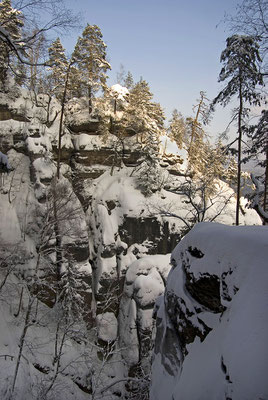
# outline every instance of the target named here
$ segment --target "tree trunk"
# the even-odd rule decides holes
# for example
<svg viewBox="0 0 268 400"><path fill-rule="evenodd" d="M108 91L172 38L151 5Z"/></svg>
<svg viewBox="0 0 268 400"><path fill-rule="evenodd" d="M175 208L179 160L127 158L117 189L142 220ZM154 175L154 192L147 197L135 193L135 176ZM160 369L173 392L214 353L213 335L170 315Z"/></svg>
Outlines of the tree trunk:
<svg viewBox="0 0 268 400"><path fill-rule="evenodd" d="M88 86L88 100L89 110L89 114L93 113L92 112L92 87L90 86Z"/></svg>
<svg viewBox="0 0 268 400"><path fill-rule="evenodd" d="M242 139L242 119L243 107L242 86L242 78L240 73L239 95L239 104L238 125L238 156L237 161L238 165L237 172L237 190L236 215L236 219L235 224L239 226L239 217L240 201L241 181L241 159Z"/></svg>
<svg viewBox="0 0 268 400"><path fill-rule="evenodd" d="M264 194L263 207L264 211L267 211L267 199L268 175L268 138L267 136L266 143L266 164L265 169L264 186Z"/></svg>
<svg viewBox="0 0 268 400"><path fill-rule="evenodd" d="M57 178L59 179L60 174L60 170L61 152L61 142L62 134L63 120L65 104L66 100L67 88L69 79L69 75L70 69L72 65L72 62L70 62L68 66L65 82L63 96L62 101L61 112L59 129L58 140L58 151L57 170Z"/></svg>
<svg viewBox="0 0 268 400"><path fill-rule="evenodd" d="M11 391L12 395L13 393L15 388L16 382L17 377L20 364L24 345L25 343L25 339L30 323L30 316L34 299L30 293L29 301L26 314L23 331L20 338L19 345L19 352L16 364L13 380Z"/></svg>
<svg viewBox="0 0 268 400"><path fill-rule="evenodd" d="M191 135L189 149L189 154L191 157L192 148L194 139L196 138L196 132L198 125L199 113L200 115L201 108L204 101L204 96L205 95L201 94L201 98L199 102L198 107L195 118L193 122L192 128L191 131Z"/></svg>
<svg viewBox="0 0 268 400"><path fill-rule="evenodd" d="M58 217L57 213L57 209L56 190L56 186L54 189L55 191L53 197L53 203L54 223L54 228L56 244L56 275L58 284L59 284L61 277L62 254L62 242L59 227Z"/></svg>

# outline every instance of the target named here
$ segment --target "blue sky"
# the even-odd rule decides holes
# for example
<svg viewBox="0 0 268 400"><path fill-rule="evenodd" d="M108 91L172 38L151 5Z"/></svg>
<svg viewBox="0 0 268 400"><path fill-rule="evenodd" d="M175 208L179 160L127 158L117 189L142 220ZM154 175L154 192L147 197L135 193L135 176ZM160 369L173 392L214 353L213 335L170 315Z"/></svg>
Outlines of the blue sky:
<svg viewBox="0 0 268 400"><path fill-rule="evenodd" d="M220 89L217 79L221 66L219 60L221 52L225 47L225 41L229 34L226 25L222 22L225 13L234 14L239 1L232 0L111 0L65 0L66 6L82 14L81 23L83 27L88 23L98 25L102 32L107 48L108 59L112 67L108 84L116 84L116 75L120 68L120 64L124 65L126 71L130 70L136 82L141 76L148 82L153 93L155 101L160 102L165 111L167 118L170 118L171 111L176 107L185 116L190 116L192 112L192 106L198 97L201 90L206 91L208 98L212 99ZM219 107L216 113L211 125L208 129L211 135L223 131L228 120L230 111ZM63 45L70 53L73 49L78 37L82 30L62 39Z"/></svg>

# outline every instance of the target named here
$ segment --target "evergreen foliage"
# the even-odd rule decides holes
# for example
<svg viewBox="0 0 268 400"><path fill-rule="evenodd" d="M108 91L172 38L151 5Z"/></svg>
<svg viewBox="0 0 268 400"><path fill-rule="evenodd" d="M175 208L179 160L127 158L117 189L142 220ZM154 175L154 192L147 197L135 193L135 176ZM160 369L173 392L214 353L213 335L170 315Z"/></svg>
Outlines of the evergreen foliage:
<svg viewBox="0 0 268 400"><path fill-rule="evenodd" d="M92 108L92 96L100 89L105 90L107 76L106 74L107 70L112 69L106 59L106 45L102 39L102 34L100 28L96 25L89 25L88 23L82 34L82 37L79 37L72 56L75 63L72 70L71 83L75 82L75 86L77 89L79 96L84 95L88 97L89 101L89 111L91 114Z"/></svg>
<svg viewBox="0 0 268 400"><path fill-rule="evenodd" d="M260 39L260 52L262 59L262 72L264 76L268 74L267 66L268 36L268 26L267 22L268 18L268 4L267 0L244 0L239 4L237 6L237 11L236 15L232 16L226 16L226 21L231 29L234 33L240 32L246 35L254 37Z"/></svg>
<svg viewBox="0 0 268 400"><path fill-rule="evenodd" d="M133 88L134 84L134 80L132 75L130 71L128 71L123 83L124 83L124 85L128 90L129 88L129 90Z"/></svg>
<svg viewBox="0 0 268 400"><path fill-rule="evenodd" d="M60 100L62 100L63 91L64 91L66 77L68 66L68 61L66 57L64 49L59 38L57 38L51 45L48 50L49 56L49 61L51 72L48 78L50 80L53 91L56 97Z"/></svg>
<svg viewBox="0 0 268 400"><path fill-rule="evenodd" d="M206 142L207 138L202 123L207 124L209 121L209 109L207 104L207 100L205 92L201 91L200 93L200 97L197 101L197 105L194 105L193 110L195 113L194 117L188 117L186 120L186 135L185 140L187 148L188 154L188 167L191 173L200 172L200 163L202 164L206 156Z"/></svg>
<svg viewBox="0 0 268 400"><path fill-rule="evenodd" d="M152 101L153 97L148 84L145 80L141 79L133 88L130 92L128 100L128 105L126 110L127 124L132 127L132 128L136 134L140 134L140 140L141 142L145 141L147 135L159 135L160 131L164 125L164 114L160 104Z"/></svg>
<svg viewBox="0 0 268 400"><path fill-rule="evenodd" d="M248 114L248 110L245 105L246 102L250 105L260 105L261 96L255 87L263 84L263 80L258 68L258 63L260 62L258 38L250 36L233 35L226 40L227 45L225 50L221 53L221 60L223 67L219 76L219 82L227 81L226 85L212 102L212 110L218 102L225 107L236 94L240 103L236 114L238 123L238 155L237 162L238 166L237 177L237 197L236 220L236 225L239 225L239 218L241 179L241 159L243 127L243 120Z"/></svg>
<svg viewBox="0 0 268 400"><path fill-rule="evenodd" d="M24 25L21 12L13 8L11 4L11 0L3 0L0 4L0 23L1 33L3 29L5 36L5 40L0 40L0 79L3 86L7 77L7 70L11 67L12 55L14 51L10 45L10 41L18 42L21 38L21 30Z"/></svg>
<svg viewBox="0 0 268 400"><path fill-rule="evenodd" d="M172 117L170 121L170 124L168 129L168 133L171 138L175 141L180 149L182 149L185 142L186 130L186 126L185 121L181 113L178 112L175 108L172 113Z"/></svg>
<svg viewBox="0 0 268 400"><path fill-rule="evenodd" d="M222 52L220 60L223 63L223 67L219 75L219 82L228 81L224 88L213 101L213 107L218 103L224 106L226 106L234 95L238 95L240 100L240 96L244 102L247 102L251 105L260 105L260 95L256 89L256 86L264 84L263 83L262 77L259 71L258 64L261 60L259 53L259 49L258 38L249 36L234 35L226 39L226 49Z"/></svg>

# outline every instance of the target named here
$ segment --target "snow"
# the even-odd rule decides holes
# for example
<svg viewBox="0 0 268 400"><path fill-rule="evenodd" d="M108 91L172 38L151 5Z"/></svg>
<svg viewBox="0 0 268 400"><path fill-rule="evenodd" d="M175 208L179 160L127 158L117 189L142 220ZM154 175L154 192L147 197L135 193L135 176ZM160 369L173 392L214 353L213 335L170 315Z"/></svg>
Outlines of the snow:
<svg viewBox="0 0 268 400"><path fill-rule="evenodd" d="M135 298L137 302L141 307L150 304L154 304L156 297L160 296L163 292L163 281L156 268L152 268L147 276L141 275L137 277L134 283Z"/></svg>
<svg viewBox="0 0 268 400"><path fill-rule="evenodd" d="M268 231L266 226L242 226L229 228L224 225L208 223L201 223L196 226L181 242L176 248L172 254L172 258L178 260L181 252L186 252L189 246L196 247L204 253L204 257L200 259L194 258L189 253L188 257L192 260L193 273L198 275L206 273L213 274L217 273L220 274L229 270L229 264L244 266L237 273L241 274L248 273L250 268L254 266L258 266L264 264L264 256L268 251L267 235ZM221 237L221 245L215 249L215 242L212 237ZM221 267L220 273L218 265L210 262L211 258L215 256ZM237 279L241 280L241 275L237 275ZM198 265L198 269L195 269L195 265ZM254 247L252 243L254 237ZM236 251L234 251L234 242Z"/></svg>
<svg viewBox="0 0 268 400"><path fill-rule="evenodd" d="M55 174L56 170L56 166L50 161L52 160L42 157L39 158L33 161L33 166L35 170L37 176L37 180L48 179L52 179Z"/></svg>
<svg viewBox="0 0 268 400"><path fill-rule="evenodd" d="M161 154L165 154L168 155L172 154L181 156L184 161L187 157L187 153L185 149L179 149L179 148L176 142L166 135L162 135L159 137L160 143L160 150Z"/></svg>
<svg viewBox="0 0 268 400"><path fill-rule="evenodd" d="M111 86L111 91L114 96L116 96L117 99L120 100L124 101L129 94L129 90L125 87L124 87L119 84L116 84Z"/></svg>
<svg viewBox="0 0 268 400"><path fill-rule="evenodd" d="M170 255L150 255L135 261L129 266L127 270L123 296L120 303L119 324L119 334L123 357L129 365L135 365L139 360L139 341L140 333L148 331L152 332L153 328L153 319L152 317L154 305L156 298L164 292L165 284L165 280L171 267L169 263Z"/></svg>
<svg viewBox="0 0 268 400"><path fill-rule="evenodd" d="M20 226L17 215L16 210L9 202L7 196L3 196L1 200L0 214L1 228L0 233L1 243L10 244L15 244L20 242L22 234L21 233Z"/></svg>
<svg viewBox="0 0 268 400"><path fill-rule="evenodd" d="M116 340L117 338L117 333L118 325L117 320L114 314L115 313L108 312L101 314L97 315L97 330L98 338L106 342L112 342Z"/></svg>
<svg viewBox="0 0 268 400"><path fill-rule="evenodd" d="M161 389L158 384L164 368L158 355L155 359L153 370L153 381L152 400L164 398L157 394L158 388L162 394L166 393L165 398L177 400L220 399L226 396L235 400L246 400L268 398L268 389L266 373L268 366L268 350L267 346L268 318L267 312L268 302L268 294L267 290L268 278L267 260L268 256L268 228L264 226L247 226L231 227L223 225L210 223L201 223L194 228L180 243L172 253L171 259L174 266L169 275L167 285L167 292L173 293L179 298L183 298L189 313L189 319L194 326L200 326L200 321L205 321L212 330L201 343L198 336L192 344L187 345L188 353L179 368L180 372L165 381L161 380ZM221 302L226 308L222 315L218 314L212 314L208 309L196 314L196 303L185 289L182 264L197 279L203 276L215 275L219 277L221 285L224 280L227 287L221 289ZM205 255L200 258L195 257L188 252L190 246L199 250ZM163 300L157 317L165 319L165 310ZM227 289L229 300L225 295ZM227 371L223 371L223 363ZM177 369L175 364L172 368Z"/></svg>

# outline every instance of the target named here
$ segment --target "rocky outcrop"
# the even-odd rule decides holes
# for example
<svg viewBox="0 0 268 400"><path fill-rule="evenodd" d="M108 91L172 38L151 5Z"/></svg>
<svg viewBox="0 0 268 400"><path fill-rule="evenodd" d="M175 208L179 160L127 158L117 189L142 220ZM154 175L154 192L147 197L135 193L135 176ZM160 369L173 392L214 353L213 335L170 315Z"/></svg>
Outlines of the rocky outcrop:
<svg viewBox="0 0 268 400"><path fill-rule="evenodd" d="M5 105L1 104L0 105L0 121L4 121L12 119L16 121L25 122L30 122L30 119L26 117L24 113L20 113L15 109L9 109L8 104Z"/></svg>
<svg viewBox="0 0 268 400"><path fill-rule="evenodd" d="M170 253L174 248L180 239L179 233L169 225L168 221L164 221L160 222L156 217L151 216L139 217L130 217L126 215L124 218L123 222L119 228L119 233L121 238L123 242L127 243L128 247L136 243L139 244L148 243L149 250L149 254L166 254Z"/></svg>
<svg viewBox="0 0 268 400"><path fill-rule="evenodd" d="M238 400L242 399L266 398L268 394L265 372L268 366L266 339L268 328L268 319L265 311L268 305L266 291L268 282L267 259L268 255L267 248L268 232L265 227L229 227L217 224L203 223L195 227L173 251L171 258L173 266L168 278L164 295L158 302L156 312L156 324L157 328L155 344L151 396L152 400L170 399L181 400L193 400L202 399L213 400L217 398Z"/></svg>
<svg viewBox="0 0 268 400"><path fill-rule="evenodd" d="M169 255L156 255L142 258L132 263L127 270L122 298L120 302L119 321L119 335L123 358L129 367L140 367L148 374L150 367L150 359L152 347L152 340L154 324L153 321L153 311L156 300L164 291L167 276L170 269L169 259Z"/></svg>

